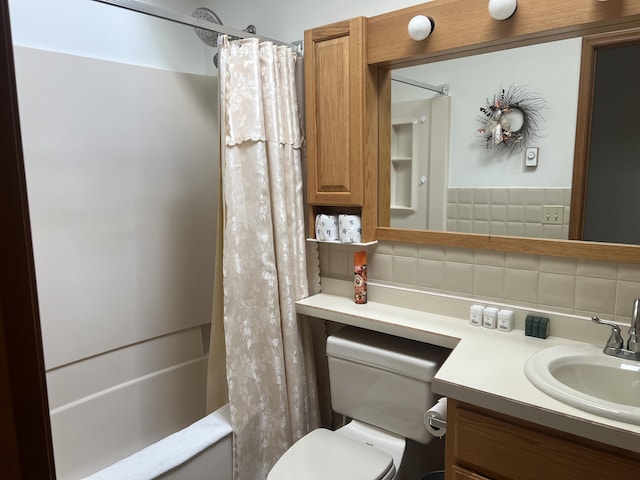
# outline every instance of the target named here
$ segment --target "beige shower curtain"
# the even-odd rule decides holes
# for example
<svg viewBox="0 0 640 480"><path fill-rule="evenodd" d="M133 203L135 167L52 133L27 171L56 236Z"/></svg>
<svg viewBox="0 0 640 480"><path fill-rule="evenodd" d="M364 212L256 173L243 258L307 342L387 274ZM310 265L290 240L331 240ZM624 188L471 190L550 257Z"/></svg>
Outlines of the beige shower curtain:
<svg viewBox="0 0 640 480"><path fill-rule="evenodd" d="M236 480L265 480L272 465L292 443L319 424L317 394L311 366L313 352L308 348L306 327L295 314L295 301L308 296L301 162L302 139L295 86L295 55L290 48L250 39L230 42L225 38L219 50L220 65L222 149L222 186L224 207L223 260L223 295L227 382L234 434L234 475Z"/></svg>

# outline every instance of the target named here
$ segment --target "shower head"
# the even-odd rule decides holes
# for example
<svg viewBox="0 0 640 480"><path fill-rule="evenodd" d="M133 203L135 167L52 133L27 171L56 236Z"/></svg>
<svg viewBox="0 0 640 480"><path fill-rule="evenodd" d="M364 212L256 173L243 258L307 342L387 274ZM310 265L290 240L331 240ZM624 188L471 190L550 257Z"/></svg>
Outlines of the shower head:
<svg viewBox="0 0 640 480"><path fill-rule="evenodd" d="M222 22L219 16L211 10L207 8L202 7L196 9L191 16L197 19L214 23L222 26ZM216 47L219 34L216 32L195 27L194 29L199 38L207 45L212 47Z"/></svg>
<svg viewBox="0 0 640 480"><path fill-rule="evenodd" d="M203 7L195 9L191 17L219 25L223 25L222 21L218 15L208 8ZM214 31L208 30L202 28L194 27L196 33L203 43L211 47L217 47L217 41L220 34ZM255 26L250 24L242 31L252 35L256 34L257 30ZM218 67L218 53L216 53L213 59L215 66ZM240 38L238 37L230 36L229 38L233 40Z"/></svg>

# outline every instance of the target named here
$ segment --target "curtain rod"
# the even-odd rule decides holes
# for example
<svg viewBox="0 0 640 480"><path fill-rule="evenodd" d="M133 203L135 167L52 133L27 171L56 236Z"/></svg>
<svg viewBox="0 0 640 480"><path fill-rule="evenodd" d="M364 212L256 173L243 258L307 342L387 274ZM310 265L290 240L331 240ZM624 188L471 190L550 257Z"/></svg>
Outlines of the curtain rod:
<svg viewBox="0 0 640 480"><path fill-rule="evenodd" d="M257 38L262 41L268 41L278 45L283 45L292 47L295 51L299 51L298 42L292 44L273 39L234 28L221 25L182 14L172 12L161 7L151 5L135 0L93 0L93 1L118 7L129 10L192 27L214 32L239 38Z"/></svg>
<svg viewBox="0 0 640 480"><path fill-rule="evenodd" d="M401 76L392 73L392 80L395 81L406 84L429 90L437 93L441 95L448 95L449 85L443 85L435 86L418 81Z"/></svg>

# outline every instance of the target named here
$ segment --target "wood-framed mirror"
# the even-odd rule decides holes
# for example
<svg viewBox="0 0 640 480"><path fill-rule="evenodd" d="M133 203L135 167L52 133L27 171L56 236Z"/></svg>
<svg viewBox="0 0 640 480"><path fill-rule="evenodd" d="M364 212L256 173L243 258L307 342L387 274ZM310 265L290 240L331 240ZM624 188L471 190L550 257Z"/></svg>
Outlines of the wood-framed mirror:
<svg viewBox="0 0 640 480"><path fill-rule="evenodd" d="M505 21L495 21L488 15L486 1L436 0L428 3L369 18L367 26L367 53L370 75L377 76L379 140L378 165L379 190L378 195L376 239L380 240L560 256L635 263L640 263L640 246L617 243L518 237L501 235L391 228L389 219L391 138L391 76L394 70L401 67L452 59L528 45L540 44L556 40L587 36L636 28L640 23L640 4L635 2L606 2L566 0L519 0L516 15ZM434 19L436 28L430 37L421 42L412 41L406 33L406 25L414 15L425 15ZM585 155L579 145L589 135L577 133L575 155ZM580 102L578 116L578 124L585 118L584 108L589 108L588 103ZM576 189L572 196L583 194L580 189Z"/></svg>

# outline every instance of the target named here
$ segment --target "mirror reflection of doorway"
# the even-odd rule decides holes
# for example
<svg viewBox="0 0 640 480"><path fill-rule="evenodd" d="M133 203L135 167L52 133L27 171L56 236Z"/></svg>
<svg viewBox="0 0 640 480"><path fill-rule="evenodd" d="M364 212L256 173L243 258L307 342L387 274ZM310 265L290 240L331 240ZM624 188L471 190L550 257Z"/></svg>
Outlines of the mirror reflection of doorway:
<svg viewBox="0 0 640 480"><path fill-rule="evenodd" d="M635 221L640 202L637 192L640 185L640 138L638 124L640 107L640 29L629 32L588 37L584 39L581 67L580 103L578 114L578 130L576 138L576 166L573 185L572 212L570 239L617 243L640 244L640 222ZM582 205L581 209L573 207Z"/></svg>
<svg viewBox="0 0 640 480"><path fill-rule="evenodd" d="M583 239L594 241L640 244L640 224L637 220L640 203L640 119L640 45L598 49L595 75L593 111Z"/></svg>
<svg viewBox="0 0 640 480"><path fill-rule="evenodd" d="M446 230L446 215L448 175L449 130L450 126L450 96L439 96L429 99L424 99L393 103L391 110L392 123L391 142L391 186L390 190L391 226L395 228Z"/></svg>

